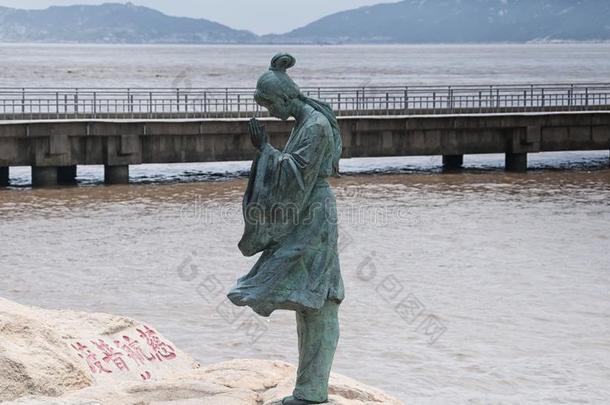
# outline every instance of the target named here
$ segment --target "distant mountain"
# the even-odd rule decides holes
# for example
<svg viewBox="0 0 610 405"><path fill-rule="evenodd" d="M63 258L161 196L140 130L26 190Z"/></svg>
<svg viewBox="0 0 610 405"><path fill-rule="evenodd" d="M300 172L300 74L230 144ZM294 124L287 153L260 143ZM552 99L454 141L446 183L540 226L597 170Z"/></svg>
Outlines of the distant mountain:
<svg viewBox="0 0 610 405"><path fill-rule="evenodd" d="M610 0L405 0L400 2L364 7L331 15L283 35L271 35L263 37L266 42L289 43L465 43L551 41L551 40L576 41L610 40Z"/></svg>
<svg viewBox="0 0 610 405"><path fill-rule="evenodd" d="M0 7L0 42L73 42L96 43L201 43L223 44L238 43L469 43L555 41L610 41L610 0L405 0L399 2L382 4L336 13L282 35L268 35L260 37L248 31L234 29L208 20L168 16L156 10L131 4L108 3L96 6L77 6L51 7L44 10L24 10Z"/></svg>
<svg viewBox="0 0 610 405"><path fill-rule="evenodd" d="M100 43L246 43L256 41L258 37L251 32L235 30L223 25L203 19L171 17L152 9L134 5L130 3L124 4L109 3L96 6L77 6L51 7L44 10L24 10L0 7L0 42L77 42Z"/></svg>

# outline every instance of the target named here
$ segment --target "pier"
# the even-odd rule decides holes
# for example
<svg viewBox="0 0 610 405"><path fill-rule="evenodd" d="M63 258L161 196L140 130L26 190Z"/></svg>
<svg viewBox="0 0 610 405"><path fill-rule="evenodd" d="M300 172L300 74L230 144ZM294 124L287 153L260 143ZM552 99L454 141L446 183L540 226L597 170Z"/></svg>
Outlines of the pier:
<svg viewBox="0 0 610 405"><path fill-rule="evenodd" d="M247 126L249 117L259 116L264 122L273 144L279 146L285 143L293 124L265 117L252 100L252 91L224 92L223 103L218 93L207 90L120 90L122 103L114 98L119 90L73 90L69 98L55 90L0 89L0 186L8 186L10 166L32 166L32 186L75 185L78 165L104 165L106 184L123 184L129 182L129 166L152 163L180 163L251 160L256 152L250 142ZM506 155L505 170L519 172L527 170L527 156L532 153L561 151L610 150L610 85L592 84L588 85L458 87L438 88L427 87L394 89L386 88L302 89L306 93L331 103L338 113L343 137L345 158L438 155L443 157L443 166L448 171L460 170L464 155L500 153Z"/></svg>

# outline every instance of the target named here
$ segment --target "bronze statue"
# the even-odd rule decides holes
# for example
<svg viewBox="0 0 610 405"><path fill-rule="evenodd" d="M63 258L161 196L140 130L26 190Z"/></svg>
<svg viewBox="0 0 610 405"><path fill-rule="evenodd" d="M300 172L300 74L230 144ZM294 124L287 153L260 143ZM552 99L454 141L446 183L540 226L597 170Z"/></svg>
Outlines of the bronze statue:
<svg viewBox="0 0 610 405"><path fill-rule="evenodd" d="M255 95L256 102L267 109L272 116L285 120L294 117L296 121L286 146L281 152L271 145L264 128L255 118L250 121L249 127L252 143L259 151L254 161L243 203L245 231L238 247L245 256L263 253L250 272L239 280L227 297L238 306L250 306L257 314L267 317L276 309L292 310L296 312L299 351L299 364L293 396L285 398L282 403L288 405L315 404L328 402L328 381L339 336L338 308L345 296L337 248L338 231L335 196L326 179L331 176L338 176L342 144L340 132L336 116L329 105L305 96L285 71L297 63L290 54L278 54L272 58L270 69L259 78Z"/></svg>

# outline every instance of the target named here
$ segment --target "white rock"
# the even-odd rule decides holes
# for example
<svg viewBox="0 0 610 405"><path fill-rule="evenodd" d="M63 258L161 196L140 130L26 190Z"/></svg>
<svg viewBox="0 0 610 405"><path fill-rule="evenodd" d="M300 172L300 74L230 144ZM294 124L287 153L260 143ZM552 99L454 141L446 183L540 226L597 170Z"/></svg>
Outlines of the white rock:
<svg viewBox="0 0 610 405"><path fill-rule="evenodd" d="M7 401L14 405L177 405L275 405L281 403L282 398L291 394L294 384L295 366L279 361L251 360L235 360L202 368L187 354L181 351L150 326L131 319L112 315L43 310L20 305L0 298L0 402ZM329 403L343 405L382 404L401 404L401 402L375 389L343 376L332 374ZM129 350L127 343L140 350Z"/></svg>

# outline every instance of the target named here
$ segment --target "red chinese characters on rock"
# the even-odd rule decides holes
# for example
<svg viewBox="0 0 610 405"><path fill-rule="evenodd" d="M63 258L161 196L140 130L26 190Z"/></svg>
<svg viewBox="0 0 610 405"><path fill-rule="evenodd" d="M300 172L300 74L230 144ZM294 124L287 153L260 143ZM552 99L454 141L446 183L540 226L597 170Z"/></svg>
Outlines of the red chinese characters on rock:
<svg viewBox="0 0 610 405"><path fill-rule="evenodd" d="M145 343L144 348L137 339L126 335L113 339L114 348L101 337L90 341L91 347L79 342L75 342L71 346L87 364L93 374L104 374L113 373L113 371L126 372L130 371L128 362L134 363L136 367L142 367L151 362L159 362L172 360L176 358L175 349L168 343L163 341L155 330L144 325L136 330ZM144 381L149 380L153 377L149 371L144 371L139 375Z"/></svg>
<svg viewBox="0 0 610 405"><path fill-rule="evenodd" d="M104 367L100 360L97 359L97 355L91 351L88 347L79 342L75 342L77 343L71 345L78 353L79 357L84 358L92 373L112 373L112 371Z"/></svg>
<svg viewBox="0 0 610 405"><path fill-rule="evenodd" d="M152 361L155 359L154 355L147 355L140 346L138 341L127 336L122 336L123 341L117 340L114 341L116 347L126 352L128 357L132 359L136 364L140 365L144 365L148 361Z"/></svg>
<svg viewBox="0 0 610 405"><path fill-rule="evenodd" d="M129 368L125 361L123 353L116 351L111 347L102 339L97 339L97 342L92 340L91 342L104 354L103 360L107 363L113 362L117 369L123 371L129 371Z"/></svg>
<svg viewBox="0 0 610 405"><path fill-rule="evenodd" d="M167 360L171 360L176 358L175 350L172 346L162 341L154 330L144 325L144 330L138 328L137 330L141 337L145 339L147 344L152 350L156 357L160 361Z"/></svg>

